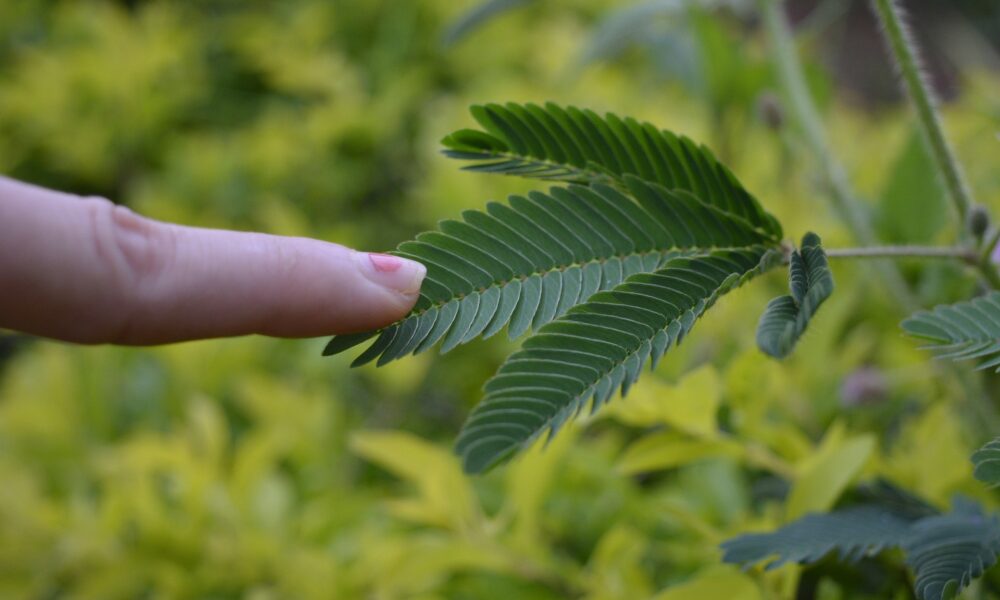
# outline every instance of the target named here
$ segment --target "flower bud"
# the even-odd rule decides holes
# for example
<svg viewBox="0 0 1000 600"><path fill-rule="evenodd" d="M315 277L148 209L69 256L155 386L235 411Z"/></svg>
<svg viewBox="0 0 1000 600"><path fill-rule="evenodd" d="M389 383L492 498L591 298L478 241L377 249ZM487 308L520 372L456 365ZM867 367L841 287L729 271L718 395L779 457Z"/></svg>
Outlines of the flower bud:
<svg viewBox="0 0 1000 600"><path fill-rule="evenodd" d="M756 111L759 119L770 129L776 131L781 129L784 123L784 111L780 100L774 93L765 91L758 96L756 103Z"/></svg>
<svg viewBox="0 0 1000 600"><path fill-rule="evenodd" d="M841 405L846 408L875 405L885 401L889 394L889 386L882 371L873 367L862 367L850 374L842 383L840 390Z"/></svg>
<svg viewBox="0 0 1000 600"><path fill-rule="evenodd" d="M967 223L968 229L976 239L982 239L990 225L990 217L986 208L978 204L974 204L968 214Z"/></svg>

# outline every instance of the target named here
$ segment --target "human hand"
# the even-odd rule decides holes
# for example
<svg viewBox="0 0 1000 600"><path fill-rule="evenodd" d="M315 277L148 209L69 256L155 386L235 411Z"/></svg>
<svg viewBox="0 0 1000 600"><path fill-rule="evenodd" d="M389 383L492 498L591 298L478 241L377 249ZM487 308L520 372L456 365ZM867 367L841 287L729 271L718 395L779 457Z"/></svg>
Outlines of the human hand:
<svg viewBox="0 0 1000 600"><path fill-rule="evenodd" d="M403 317L414 306L426 269L420 263L392 256L358 252L342 246L316 240L180 226L147 219L101 198L86 198L53 191L0 177L0 327L73 342L144 345L255 333L281 337L308 337L374 329Z"/></svg>

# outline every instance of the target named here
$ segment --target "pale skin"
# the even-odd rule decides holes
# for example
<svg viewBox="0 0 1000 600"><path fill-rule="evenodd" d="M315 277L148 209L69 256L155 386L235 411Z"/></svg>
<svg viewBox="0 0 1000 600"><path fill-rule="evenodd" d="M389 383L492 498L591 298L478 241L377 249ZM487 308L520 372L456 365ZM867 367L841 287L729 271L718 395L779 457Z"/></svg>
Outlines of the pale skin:
<svg viewBox="0 0 1000 600"><path fill-rule="evenodd" d="M0 328L82 344L150 345L196 339L258 334L280 337L308 337L361 331L383 326L404 316L415 304L426 269L420 263L392 256L359 252L339 245L311 239L190 227L147 219L105 199L58 192L0 177Z"/></svg>

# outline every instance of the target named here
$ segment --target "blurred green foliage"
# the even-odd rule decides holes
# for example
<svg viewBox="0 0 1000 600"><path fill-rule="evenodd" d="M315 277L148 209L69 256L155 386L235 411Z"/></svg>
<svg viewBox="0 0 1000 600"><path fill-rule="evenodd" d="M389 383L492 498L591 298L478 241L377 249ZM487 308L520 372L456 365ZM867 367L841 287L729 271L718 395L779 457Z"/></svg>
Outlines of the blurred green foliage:
<svg viewBox="0 0 1000 600"><path fill-rule="evenodd" d="M943 506L958 492L998 504L972 477L967 458L985 433L963 417L966 400L947 371L927 367L926 356L897 334L898 312L860 268L837 264L838 289L792 359L780 365L756 352L749 323L786 284L780 274L723 302L677 353L613 408L485 478L465 479L450 449L451 437L510 344L492 339L442 357L420 356L379 369L348 370L346 358L320 359L323 340L233 339L147 349L86 348L1 336L17 349L0 366L0 598L563 598L676 600L793 598L797 588L822 599L905 597L899 572L804 569L790 564L767 574L719 566L718 542L749 529L767 530L813 510L828 510L857 480L881 476ZM154 217L192 224L312 236L371 249L386 249L440 219L533 184L463 173L436 153L439 137L468 123L465 105L488 100L557 101L633 115L719 146L734 171L791 232L820 231L829 246L845 245L849 237L825 210L809 164L789 131L771 129L757 117L758 96L770 87L771 75L760 36L734 18L692 14L697 46L709 55L695 83L663 74L647 54L626 51L575 71L592 33L616 5L610 0L540 2L500 15L446 49L441 35L474 2L365 0L239 3L227 0L120 3L20 0L0 5L0 173L71 191L105 195ZM905 111L863 115L837 99L820 66L812 64L816 91L825 96L833 140L886 235L894 239L955 234L905 199L926 192L926 160L915 151ZM996 168L1000 81L995 73L966 72L966 94L945 113L981 201L1000 209L1000 169ZM961 298L968 291L953 268L933 265L907 271L924 304ZM858 391L858 374L873 372L880 385Z"/></svg>

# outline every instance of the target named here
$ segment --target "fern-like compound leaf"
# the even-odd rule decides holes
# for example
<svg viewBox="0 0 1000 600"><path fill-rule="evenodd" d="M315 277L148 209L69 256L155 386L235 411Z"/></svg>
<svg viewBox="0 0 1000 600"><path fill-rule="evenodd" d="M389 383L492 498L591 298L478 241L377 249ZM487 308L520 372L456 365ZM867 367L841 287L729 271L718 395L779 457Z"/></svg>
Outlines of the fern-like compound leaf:
<svg viewBox="0 0 1000 600"><path fill-rule="evenodd" d="M986 515L978 504L959 499L949 514L927 514L922 510L897 511L885 505L859 505L824 514L808 515L771 533L742 535L722 543L723 561L747 565L763 563L770 569L792 562L807 564L817 562L834 551L842 560L851 561L891 548L899 548L905 553L907 565L913 570L917 598L921 600L949 600L995 563L1000 552L1000 519L995 515Z"/></svg>
<svg viewBox="0 0 1000 600"><path fill-rule="evenodd" d="M776 568L788 562L810 564L818 561L835 551L841 560L851 561L880 552L884 548L900 546L906 539L912 521L896 514L884 507L871 505L851 507L825 514L810 514L771 533L745 534L722 543L723 559L727 563L748 564L765 563L768 570Z"/></svg>
<svg viewBox="0 0 1000 600"><path fill-rule="evenodd" d="M656 363L671 346L680 342L703 312L725 292L781 262L781 227L707 150L684 138L632 120L551 105L492 104L471 109L483 129L458 131L444 140L449 156L472 161L471 170L514 174L562 182L570 185L488 204L485 211L466 211L460 220L443 221L437 230L400 245L393 253L423 263L428 270L412 314L383 330L336 336L323 353L332 355L371 341L352 365L376 361L378 365L441 344L442 353L480 336L488 337L505 328L512 339L530 330L538 334L507 360L486 386L486 396L470 417L456 443L467 472L487 470L547 432L551 435L588 403L595 411L618 390L625 394L646 362Z"/></svg>
<svg viewBox="0 0 1000 600"><path fill-rule="evenodd" d="M790 259L790 294L776 298L769 303L758 324L756 339L758 346L764 353L779 359L789 355L821 304L832 294L834 287L832 275L819 236L809 233L804 236L800 249L792 252Z"/></svg>
<svg viewBox="0 0 1000 600"><path fill-rule="evenodd" d="M929 342L928 346L938 357L956 360L978 360L977 369L994 369L1000 373L1000 292L994 291L975 299L950 305L937 306L933 311L920 311L902 322L902 328L910 335Z"/></svg>
<svg viewBox="0 0 1000 600"><path fill-rule="evenodd" d="M689 139L629 118L622 119L610 113L602 117L592 111L548 103L544 105L506 103L475 106L470 111L483 130L463 129L444 138L445 154L451 157L470 161L469 170L584 184L599 182L618 184L628 174L673 190L681 190L692 194L703 202L744 219L774 239L782 238L781 226L713 155L706 147L697 145Z"/></svg>
<svg viewBox="0 0 1000 600"><path fill-rule="evenodd" d="M903 545L907 558L907 563L914 572L917 597L921 600L946 600L954 597L987 569L996 563L1000 547L1000 519L995 515L985 515L979 506L965 501L951 513L927 518L914 523Z"/></svg>
<svg viewBox="0 0 1000 600"><path fill-rule="evenodd" d="M1000 484L1000 438L997 438L987 443L972 455L971 459L974 466L974 477L978 480L991 485L996 485Z"/></svg>
<svg viewBox="0 0 1000 600"><path fill-rule="evenodd" d="M486 395L467 420L456 444L466 472L476 473L489 469L548 431L552 435L589 402L593 411L605 404L619 388L624 393L636 381L645 362L659 360L669 347L681 341L699 317L724 293L780 262L780 251L761 247L736 250L720 250L701 256L672 258L656 271L634 275L610 291L597 293L558 319L546 325L524 343L522 350L512 354L485 386Z"/></svg>
<svg viewBox="0 0 1000 600"><path fill-rule="evenodd" d="M428 269L417 304L408 317L381 331L334 337L324 352L328 355L342 352L378 335L371 347L355 361L356 366L376 359L380 365L406 355L427 350L440 341L442 353L479 336L490 337L505 327L512 339L530 330L534 331L600 291L609 290L633 274L654 272L668 259L682 253L724 247L745 247L776 243L748 222L682 191L672 192L629 175L622 179L629 195L603 184L552 189L549 194L535 193L510 198L508 204L490 203L485 211L466 211L461 221L443 221L438 231L421 234L413 241L401 244L394 254L422 262Z"/></svg>

